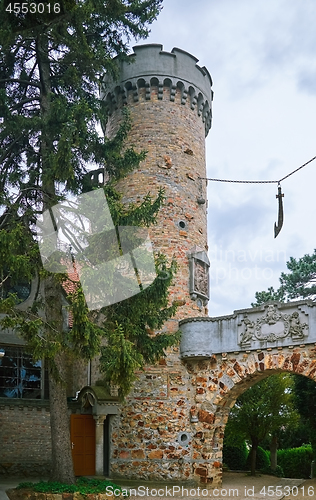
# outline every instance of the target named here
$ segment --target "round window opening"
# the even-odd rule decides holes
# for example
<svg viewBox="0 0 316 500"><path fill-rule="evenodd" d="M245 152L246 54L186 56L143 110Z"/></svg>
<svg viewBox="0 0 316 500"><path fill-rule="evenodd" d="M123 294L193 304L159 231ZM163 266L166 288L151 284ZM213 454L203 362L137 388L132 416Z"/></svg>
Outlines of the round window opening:
<svg viewBox="0 0 316 500"><path fill-rule="evenodd" d="M184 221L182 220L181 219L178 223L179 228L183 230L183 229L187 229L187 223Z"/></svg>
<svg viewBox="0 0 316 500"><path fill-rule="evenodd" d="M178 443L182 446L188 446L189 443L191 438L190 433L186 432L180 432L177 439Z"/></svg>

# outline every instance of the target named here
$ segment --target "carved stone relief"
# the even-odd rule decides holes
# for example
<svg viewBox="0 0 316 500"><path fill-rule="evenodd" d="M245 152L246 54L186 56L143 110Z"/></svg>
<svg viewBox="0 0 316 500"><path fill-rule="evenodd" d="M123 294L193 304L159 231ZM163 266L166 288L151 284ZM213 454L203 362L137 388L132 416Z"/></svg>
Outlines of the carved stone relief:
<svg viewBox="0 0 316 500"><path fill-rule="evenodd" d="M296 310L291 314L284 314L280 312L275 304L269 304L266 311L262 316L252 321L245 315L242 321L243 325L243 330L240 337L239 345L244 346L250 345L254 341L260 341L275 342L286 337L290 337L294 340L304 339L308 334L308 324L302 322L299 314Z"/></svg>
<svg viewBox="0 0 316 500"><path fill-rule="evenodd" d="M205 305L209 299L209 268L210 264L206 252L198 247L194 247L188 254L189 259L190 273L190 295L192 300L200 299Z"/></svg>
<svg viewBox="0 0 316 500"><path fill-rule="evenodd" d="M195 265L194 282L194 287L197 292L205 296L209 296L208 283L208 267L205 263L200 261L196 261Z"/></svg>

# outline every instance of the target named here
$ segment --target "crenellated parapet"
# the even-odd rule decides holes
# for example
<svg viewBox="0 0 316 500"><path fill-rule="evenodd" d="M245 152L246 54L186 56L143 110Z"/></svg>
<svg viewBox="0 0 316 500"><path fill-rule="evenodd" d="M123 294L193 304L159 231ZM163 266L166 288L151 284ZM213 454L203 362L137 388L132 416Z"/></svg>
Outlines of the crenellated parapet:
<svg viewBox="0 0 316 500"><path fill-rule="evenodd" d="M161 44L150 44L133 47L134 53L126 60L115 59L120 69L118 80L114 80L112 76L106 75L104 79L101 94L106 103L108 117L121 106L127 103L130 98L134 103L142 99L151 100L154 96L159 100L168 99L172 102L177 102L181 105L188 105L202 120L205 125L205 135L207 135L211 125L212 113L211 104L213 96L211 76L205 67L201 67L197 64L198 60L190 54L178 48L173 48L171 52L164 52Z"/></svg>

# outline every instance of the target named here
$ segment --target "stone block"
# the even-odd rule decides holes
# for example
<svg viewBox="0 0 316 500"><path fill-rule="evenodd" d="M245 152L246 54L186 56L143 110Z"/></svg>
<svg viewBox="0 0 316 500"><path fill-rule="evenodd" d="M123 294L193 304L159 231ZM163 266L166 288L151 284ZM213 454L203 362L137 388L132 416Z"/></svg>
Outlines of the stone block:
<svg viewBox="0 0 316 500"><path fill-rule="evenodd" d="M194 472L196 472L194 473L200 476L206 477L208 472L206 468L198 467L197 467Z"/></svg>
<svg viewBox="0 0 316 500"><path fill-rule="evenodd" d="M215 420L215 418L214 414L208 412L204 410L199 410L198 414L198 418L200 422L205 422L211 424L213 424Z"/></svg>
<svg viewBox="0 0 316 500"><path fill-rule="evenodd" d="M145 455L143 450L142 449L138 449L136 450L132 450L131 453L132 458L145 458Z"/></svg>
<svg viewBox="0 0 316 500"><path fill-rule="evenodd" d="M148 458L151 459L162 459L163 457L163 451L161 450L155 450L151 451L148 455Z"/></svg>

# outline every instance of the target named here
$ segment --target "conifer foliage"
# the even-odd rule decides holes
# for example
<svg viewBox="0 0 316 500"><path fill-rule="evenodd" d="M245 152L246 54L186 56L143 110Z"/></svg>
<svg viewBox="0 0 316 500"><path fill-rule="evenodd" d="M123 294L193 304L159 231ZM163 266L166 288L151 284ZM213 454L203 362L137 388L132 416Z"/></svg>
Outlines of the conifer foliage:
<svg viewBox="0 0 316 500"><path fill-rule="evenodd" d="M255 295L256 302L251 304L254 307L259 306L269 301L276 301L283 302L295 299L308 299L315 300L316 294L316 248L312 254L306 254L302 257L297 259L292 256L286 264L289 273L282 273L279 279L280 283L280 287L276 290L272 287L269 287L267 291L256 292Z"/></svg>
<svg viewBox="0 0 316 500"><path fill-rule="evenodd" d="M164 349L177 341L177 335L152 335L152 329L161 329L163 323L175 313L176 306L168 303L168 290L176 269L176 262L167 263L163 255L156 257L157 279L138 295L93 314L87 308L81 286L75 281L67 300L73 319L73 327L68 329L63 318L66 285L71 281L67 274L53 274L43 269L37 243L35 225L38 216L62 200L87 191L87 171L96 168L104 169L108 180L104 190L115 226L133 225L146 227L153 224L163 199L162 191L154 198L147 194L140 205L124 205L115 187L115 182L139 165L146 155L123 146L130 126L128 112L115 138L110 140L100 136L98 126L104 115L103 103L99 98L99 87L106 71L115 73L114 56L126 57L130 38L145 38L148 34L148 26L157 18L163 0L56 0L43 12L39 2L14 4L7 0L0 0L0 274L0 312L6 313L1 326L14 328L25 341L36 359L44 358L48 361L53 455L52 479L68 483L74 482L68 426L65 374L69 358L89 359L101 351L101 366L106 383L119 385L121 397L127 394L134 379L135 370L142 368L145 362L152 362L164 355ZM20 282L30 283L35 276L39 282L39 293L31 308L25 311L15 307L18 297L15 286Z"/></svg>

